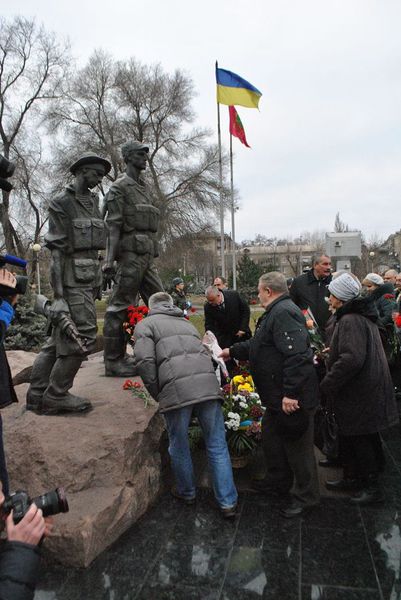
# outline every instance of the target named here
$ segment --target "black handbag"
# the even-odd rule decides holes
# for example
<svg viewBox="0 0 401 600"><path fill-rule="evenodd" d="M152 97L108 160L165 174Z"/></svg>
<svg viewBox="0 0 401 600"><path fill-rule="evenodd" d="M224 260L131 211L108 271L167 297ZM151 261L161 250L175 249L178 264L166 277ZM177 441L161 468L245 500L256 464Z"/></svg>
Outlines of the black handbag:
<svg viewBox="0 0 401 600"><path fill-rule="evenodd" d="M318 449L330 459L337 459L339 455L339 442L338 425L330 402L328 400L325 406L320 406L315 414L315 425L314 442Z"/></svg>

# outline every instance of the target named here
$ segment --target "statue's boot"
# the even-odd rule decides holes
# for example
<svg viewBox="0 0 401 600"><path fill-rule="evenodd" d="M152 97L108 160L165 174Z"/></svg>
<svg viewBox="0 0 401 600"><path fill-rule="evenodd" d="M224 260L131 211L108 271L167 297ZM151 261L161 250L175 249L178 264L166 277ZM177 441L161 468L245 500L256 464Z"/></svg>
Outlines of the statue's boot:
<svg viewBox="0 0 401 600"><path fill-rule="evenodd" d="M30 381L30 385L27 392L26 401L26 409L36 412L40 412L43 395L48 386L51 373L57 359L56 356L55 347L49 345L43 348L37 357L33 365Z"/></svg>
<svg viewBox="0 0 401 600"><path fill-rule="evenodd" d="M89 400L69 393L69 389L72 387L75 376L78 371L83 359L81 356L64 356L58 357L51 372L49 384L43 396L41 404L41 412L47 414L54 414L70 412L82 412L90 410L92 406Z"/></svg>
<svg viewBox="0 0 401 600"><path fill-rule="evenodd" d="M126 343L123 337L104 337L104 350L105 372L105 376L118 377L132 377L138 374L135 365L133 357L128 356L125 352Z"/></svg>

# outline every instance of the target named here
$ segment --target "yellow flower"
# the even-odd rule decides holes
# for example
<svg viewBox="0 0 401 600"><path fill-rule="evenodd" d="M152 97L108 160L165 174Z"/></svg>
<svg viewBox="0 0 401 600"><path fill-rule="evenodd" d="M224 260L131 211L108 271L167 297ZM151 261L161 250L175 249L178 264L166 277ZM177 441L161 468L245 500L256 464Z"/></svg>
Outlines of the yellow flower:
<svg viewBox="0 0 401 600"><path fill-rule="evenodd" d="M249 383L244 383L239 385L238 386L238 391L242 390L245 391L252 392L253 390L253 386Z"/></svg>

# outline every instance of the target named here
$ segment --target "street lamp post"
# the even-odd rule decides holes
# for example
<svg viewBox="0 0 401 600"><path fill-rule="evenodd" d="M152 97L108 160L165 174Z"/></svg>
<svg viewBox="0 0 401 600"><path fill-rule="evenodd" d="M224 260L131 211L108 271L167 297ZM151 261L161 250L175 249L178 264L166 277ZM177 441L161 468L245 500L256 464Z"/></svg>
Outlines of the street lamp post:
<svg viewBox="0 0 401 600"><path fill-rule="evenodd" d="M375 252L371 251L370 253L369 251L369 255L371 262L371 272L373 272L374 264Z"/></svg>
<svg viewBox="0 0 401 600"><path fill-rule="evenodd" d="M36 266L37 284L38 294L41 294L40 270L39 259L39 253L41 249L41 245L38 243L36 243L32 245L32 250L36 255Z"/></svg>

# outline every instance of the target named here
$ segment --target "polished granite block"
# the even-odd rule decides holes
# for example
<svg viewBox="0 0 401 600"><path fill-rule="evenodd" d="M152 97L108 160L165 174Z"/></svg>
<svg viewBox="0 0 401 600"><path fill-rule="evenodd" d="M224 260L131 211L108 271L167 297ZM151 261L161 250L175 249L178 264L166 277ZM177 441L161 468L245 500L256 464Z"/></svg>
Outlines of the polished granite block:
<svg viewBox="0 0 401 600"><path fill-rule="evenodd" d="M313 585L309 586L302 586L302 600L382 600L378 590L363 589L341 588L328 587L317 585Z"/></svg>
<svg viewBox="0 0 401 600"><path fill-rule="evenodd" d="M181 585L177 585L169 587L164 587L157 585L153 587L145 586L134 600L218 600L220 597L220 593L218 589L203 587L189 587ZM126 600L133 600L129 595ZM125 600L122 596L120 600Z"/></svg>
<svg viewBox="0 0 401 600"><path fill-rule="evenodd" d="M307 527L302 530L301 542L302 546L302 583L352 587L359 588L370 588L374 589L377 585L376 579L368 547L363 529L346 530L320 529Z"/></svg>
<svg viewBox="0 0 401 600"><path fill-rule="evenodd" d="M385 600L390 600L401 598L401 513L397 509L382 511L367 508L362 511L362 517L366 528L368 540L379 579L383 592Z"/></svg>
<svg viewBox="0 0 401 600"><path fill-rule="evenodd" d="M169 540L177 544L188 544L205 543L218 546L227 547L232 545L242 508L239 505L238 516L232 520L224 520L213 502L209 499L204 499L203 503L198 501L196 506L188 507L181 514L180 518L175 525L170 534Z"/></svg>
<svg viewBox="0 0 401 600"><path fill-rule="evenodd" d="M290 548L294 551L298 551L300 540L300 527L299 520L292 521L282 518L277 507L263 504L259 505L246 500L243 507L240 521L238 526L234 543L236 546L259 547L268 547L274 550L281 551Z"/></svg>
<svg viewBox="0 0 401 600"><path fill-rule="evenodd" d="M288 600L299 599L299 576L300 556L299 552L295 552L290 549L279 552L272 551L268 548L256 548L241 546L235 546L232 552L223 589L222 600L246 600L256 598L273 599L284 598Z"/></svg>
<svg viewBox="0 0 401 600"><path fill-rule="evenodd" d="M362 527L362 522L358 507L351 505L348 498L322 498L320 505L311 510L303 519L303 526L307 528L338 529L353 529Z"/></svg>
<svg viewBox="0 0 401 600"><path fill-rule="evenodd" d="M191 544L178 544L174 542L168 542L163 552L150 572L147 579L147 586L152 587L163 587L168 588L178 585L189 587L219 587L225 572L230 552L229 548L213 546L202 542Z"/></svg>

